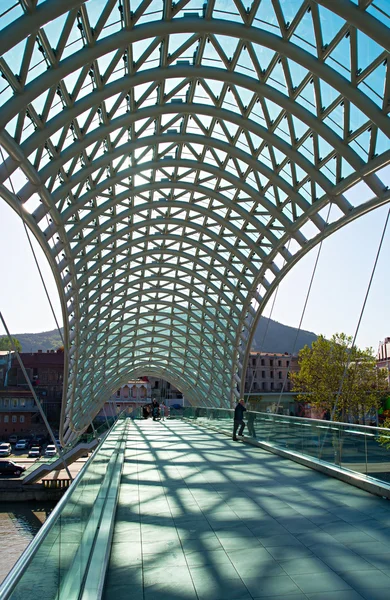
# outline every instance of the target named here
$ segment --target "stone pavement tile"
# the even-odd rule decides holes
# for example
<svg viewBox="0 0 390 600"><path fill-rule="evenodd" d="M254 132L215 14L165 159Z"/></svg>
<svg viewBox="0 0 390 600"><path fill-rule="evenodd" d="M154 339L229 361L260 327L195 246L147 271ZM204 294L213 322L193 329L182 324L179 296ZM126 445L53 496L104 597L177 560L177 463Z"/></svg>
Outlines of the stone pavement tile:
<svg viewBox="0 0 390 600"><path fill-rule="evenodd" d="M352 554L353 552L343 544L338 542L337 543L335 539L334 543L319 543L309 546L312 553L321 558L324 556L346 556Z"/></svg>
<svg viewBox="0 0 390 600"><path fill-rule="evenodd" d="M173 600L176 598L182 600L197 600L197 596L194 587L189 571L186 567L178 569L173 566L167 568L164 564L164 567L153 568L149 569L144 569L144 600ZM130 595L129 600L132 600Z"/></svg>
<svg viewBox="0 0 390 600"><path fill-rule="evenodd" d="M332 523L343 522L342 521L337 515L327 511L323 511L318 514L319 515L314 515L310 516L310 520L315 524L320 527L325 523L329 523L328 524Z"/></svg>
<svg viewBox="0 0 390 600"><path fill-rule="evenodd" d="M258 598L254 598L254 600L266 600L307 600L307 596L305 594L301 593L294 593L290 594L286 594L282 596L278 595L268 596L262 596Z"/></svg>
<svg viewBox="0 0 390 600"><path fill-rule="evenodd" d="M202 523L209 524L207 519L199 510L199 513L188 512L184 514L180 514L173 516L174 523L177 527L186 526L187 524L198 523Z"/></svg>
<svg viewBox="0 0 390 600"><path fill-rule="evenodd" d="M333 536L335 535L339 535L342 533L349 533L349 532L353 533L357 530L355 526L342 520L337 522L327 523L321 525L321 529L325 532Z"/></svg>
<svg viewBox="0 0 390 600"><path fill-rule="evenodd" d="M242 562L235 563L234 566L237 572L242 579L250 578L251 579L262 577L277 577L282 576L286 574L282 568L279 563L271 558L264 561L258 561L257 563L252 561Z"/></svg>
<svg viewBox="0 0 390 600"><path fill-rule="evenodd" d="M364 598L357 591L353 590L342 590L344 591L326 592L321 592L310 594L304 596L310 600L361 600Z"/></svg>
<svg viewBox="0 0 390 600"><path fill-rule="evenodd" d="M133 568L131 569L126 567L125 569L121 569L109 570L105 583L104 590L103 600L109 600L113 598L116 600L143 600L143 592L142 571L138 568Z"/></svg>
<svg viewBox="0 0 390 600"><path fill-rule="evenodd" d="M349 545L356 542L361 542L363 543L377 541L369 535L358 529L355 529L355 531L341 531L340 533L334 532L332 535L336 540L344 544Z"/></svg>
<svg viewBox="0 0 390 600"><path fill-rule="evenodd" d="M365 519L365 514L353 508L349 507L338 507L332 510L335 514L346 522L351 524L354 523L358 524Z"/></svg>
<svg viewBox="0 0 390 600"><path fill-rule="evenodd" d="M380 589L359 589L359 592L365 600L389 600L390 595L389 590L389 588L384 588Z"/></svg>
<svg viewBox="0 0 390 600"><path fill-rule="evenodd" d="M208 538L215 537L214 531L208 526L201 523L199 527L193 522L189 522L187 526L182 526L177 528L177 534L181 540L189 540L193 539L195 540L199 539L200 534L202 535L202 539Z"/></svg>
<svg viewBox="0 0 390 600"><path fill-rule="evenodd" d="M158 540L147 542L142 544L142 550L143 554L154 554L169 553L175 550L181 549L180 540L179 542L178 538L174 540L161 540L163 541Z"/></svg>
<svg viewBox="0 0 390 600"><path fill-rule="evenodd" d="M218 536L221 544L225 551L230 552L228 551L235 550L244 549L248 552L255 552L259 549L264 547L257 538L253 537L252 538L239 536L233 537L222 537L222 538Z"/></svg>
<svg viewBox="0 0 390 600"><path fill-rule="evenodd" d="M270 547L287 546L298 546L298 547L303 545L300 540L296 537L289 533L284 534L268 536L264 536L258 537L262 544L266 548Z"/></svg>
<svg viewBox="0 0 390 600"><path fill-rule="evenodd" d="M277 522L284 527L291 533L304 533L313 531L317 531L319 528L312 522L308 519L298 514L293 517L287 516L277 518ZM286 509L284 513L286 513Z"/></svg>
<svg viewBox="0 0 390 600"><path fill-rule="evenodd" d="M274 564L275 560L265 548L259 548L258 550L249 552L245 549L239 549L231 550L227 551L228 556L235 567L239 566L239 565L256 568L268 563Z"/></svg>
<svg viewBox="0 0 390 600"><path fill-rule="evenodd" d="M113 539L114 543L121 542L126 542L130 544L141 541L141 530L139 525L137 529L136 528L126 527L127 523L119 523L121 524L116 523L114 531L114 537Z"/></svg>
<svg viewBox="0 0 390 600"><path fill-rule="evenodd" d="M348 571L371 570L375 570L377 566L375 566L360 556L352 552L344 556L340 556L338 555L334 556L330 555L321 557L322 561L325 563L337 573L341 574ZM389 555L386 556L390 559Z"/></svg>
<svg viewBox="0 0 390 600"><path fill-rule="evenodd" d="M244 526L239 527L230 529L220 529L214 530L216 535L220 540L230 538L246 537L248 540L257 541L257 538L253 534L248 528Z"/></svg>
<svg viewBox="0 0 390 600"><path fill-rule="evenodd" d="M371 554L366 556L365 555L364 560L365 560L377 568L381 570L386 572L390 570L390 555L388 554L381 555L381 554L377 555L373 554L372 556Z"/></svg>
<svg viewBox="0 0 390 600"><path fill-rule="evenodd" d="M327 592L349 590L351 589L350 585L345 582L342 578L330 570L328 573L316 573L314 577L313 574L304 574L290 575L293 580L305 594L319 592Z"/></svg>
<svg viewBox="0 0 390 600"><path fill-rule="evenodd" d="M157 554L143 554L143 568L152 568L161 562L168 567L175 566L178 568L180 568L187 565L186 557L185 556L181 549L177 549L168 553L164 552L161 555Z"/></svg>
<svg viewBox="0 0 390 600"><path fill-rule="evenodd" d="M221 513L219 517L219 515L211 515L207 512L205 515L210 525L215 531L231 529L241 529L243 528L248 529L241 521L237 519L236 515L232 512L228 514L226 513Z"/></svg>
<svg viewBox="0 0 390 600"><path fill-rule="evenodd" d="M298 534L297 533L296 537L300 542L309 548L318 544L327 545L333 545L339 543L339 545L342 545L341 542L336 542L335 538L331 535L319 529L318 531L306 533Z"/></svg>
<svg viewBox="0 0 390 600"><path fill-rule="evenodd" d="M281 576L269 577L265 576L257 577L243 577L243 580L253 598L266 598L275 596L290 599L290 593L292 598L294 594L300 594L301 591L294 581L288 575L279 575Z"/></svg>
<svg viewBox="0 0 390 600"><path fill-rule="evenodd" d="M189 540L183 539L181 543L182 543L183 551L187 554L195 552L223 549L219 540L216 536L203 538L199 535L198 538Z"/></svg>
<svg viewBox="0 0 390 600"><path fill-rule="evenodd" d="M200 552L193 552L189 554L186 554L186 560L189 567L201 566L205 566L209 565L212 566L217 565L221 563L228 563L231 567L231 563L229 557L223 549L217 550L212 550Z"/></svg>
<svg viewBox="0 0 390 600"><path fill-rule="evenodd" d="M331 569L321 560L317 558L313 557L307 558L301 558L290 560L286 560L280 561L280 565L283 569L288 575L301 574L313 574L323 572L331 572Z"/></svg>
<svg viewBox="0 0 390 600"><path fill-rule="evenodd" d="M390 545L386 545L379 542L374 542L360 542L348 544L348 548L354 552L360 555L360 556L367 557L374 554L390 554Z"/></svg>
<svg viewBox="0 0 390 600"><path fill-rule="evenodd" d="M342 573L341 576L350 586L357 590L368 589L380 589L385 588L389 590L389 599L390 597L390 577L380 571L363 570L359 571L351 571Z"/></svg>
<svg viewBox="0 0 390 600"><path fill-rule="evenodd" d="M277 560L289 560L313 556L312 551L304 546L286 546L282 547L270 547L266 550Z"/></svg>
<svg viewBox="0 0 390 600"><path fill-rule="evenodd" d="M117 566L119 567L123 566L127 568L131 568L136 566L140 566L142 562L142 551L140 542L131 543L127 541L123 542L115 542L115 538L111 547L110 562L110 569Z"/></svg>
<svg viewBox="0 0 390 600"><path fill-rule="evenodd" d="M217 565L219 571L211 570L206 567L191 567L190 570L193 581L199 600L252 600L250 595L246 587L241 579L235 572L231 565L224 564Z"/></svg>
<svg viewBox="0 0 390 600"><path fill-rule="evenodd" d="M251 532L258 537L276 535L281 535L289 533L286 528L277 522L278 521L273 520L273 522L268 524L261 524L251 527Z"/></svg>
<svg viewBox="0 0 390 600"><path fill-rule="evenodd" d="M178 536L175 528L171 526L164 526L148 525L142 524L141 529L142 542L144 543L153 542L157 540L161 542L170 540L178 542Z"/></svg>
<svg viewBox="0 0 390 600"><path fill-rule="evenodd" d="M380 524L378 522L376 527L372 525L370 521L370 525L363 524L363 526L359 524L359 529L363 531L370 536L375 540L385 544L390 544L390 528L388 527L384 528L380 528Z"/></svg>

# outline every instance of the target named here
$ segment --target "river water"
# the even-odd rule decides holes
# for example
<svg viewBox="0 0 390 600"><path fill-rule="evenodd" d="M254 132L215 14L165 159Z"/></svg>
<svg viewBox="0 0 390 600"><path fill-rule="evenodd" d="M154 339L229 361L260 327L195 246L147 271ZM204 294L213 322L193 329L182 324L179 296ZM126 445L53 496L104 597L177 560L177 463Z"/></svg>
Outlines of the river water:
<svg viewBox="0 0 390 600"><path fill-rule="evenodd" d="M0 502L0 539L1 543L0 582L1 583L40 528L54 507L55 503L31 502L22 502L8 503Z"/></svg>

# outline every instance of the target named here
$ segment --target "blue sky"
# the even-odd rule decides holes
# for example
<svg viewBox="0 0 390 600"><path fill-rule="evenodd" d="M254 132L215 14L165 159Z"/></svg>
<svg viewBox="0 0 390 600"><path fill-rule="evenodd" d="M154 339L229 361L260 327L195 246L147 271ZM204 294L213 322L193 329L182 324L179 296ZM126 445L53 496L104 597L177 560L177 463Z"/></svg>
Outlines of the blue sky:
<svg viewBox="0 0 390 600"><path fill-rule="evenodd" d="M340 331L353 335L355 330L371 273L388 208L384 206L362 217L334 234L324 242L302 328L329 336ZM6 203L0 200L0 237L1 265L0 308L12 334L46 331L56 327L20 218ZM356 343L361 346L372 346L376 351L379 341L390 335L389 310L390 284L388 273L388 258L390 254L390 225L382 249L375 277ZM293 268L280 285L272 317L281 323L298 327L317 251L316 247ZM37 243L35 243L40 263L59 322L62 323L60 305L53 277L45 258Z"/></svg>

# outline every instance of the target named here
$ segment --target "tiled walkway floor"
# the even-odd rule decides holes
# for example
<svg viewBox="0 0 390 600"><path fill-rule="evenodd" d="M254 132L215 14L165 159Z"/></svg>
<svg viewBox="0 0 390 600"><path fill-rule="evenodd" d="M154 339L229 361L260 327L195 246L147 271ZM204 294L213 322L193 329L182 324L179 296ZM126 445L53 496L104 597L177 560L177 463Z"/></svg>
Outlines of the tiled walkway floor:
<svg viewBox="0 0 390 600"><path fill-rule="evenodd" d="M390 502L252 446L234 442L225 436L179 421L154 422L149 420L133 422L130 426L111 555L105 590L104 600L243 600L271 598L275 600L390 600Z"/></svg>

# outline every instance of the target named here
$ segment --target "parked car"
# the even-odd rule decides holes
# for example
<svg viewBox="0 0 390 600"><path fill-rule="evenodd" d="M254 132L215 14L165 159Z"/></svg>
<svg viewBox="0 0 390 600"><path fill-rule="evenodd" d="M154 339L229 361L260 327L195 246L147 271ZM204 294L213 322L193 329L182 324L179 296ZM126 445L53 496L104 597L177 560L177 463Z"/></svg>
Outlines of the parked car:
<svg viewBox="0 0 390 600"><path fill-rule="evenodd" d="M35 447L38 446L41 448L43 443L40 439L34 438L33 439L29 441L29 448Z"/></svg>
<svg viewBox="0 0 390 600"><path fill-rule="evenodd" d="M46 447L45 456L48 457L52 457L56 455L57 454L57 450L55 445L49 445Z"/></svg>
<svg viewBox="0 0 390 600"><path fill-rule="evenodd" d="M15 450L23 450L28 449L28 446L29 444L27 439L22 439L18 441L15 446Z"/></svg>
<svg viewBox="0 0 390 600"><path fill-rule="evenodd" d="M12 448L10 443L1 443L0 446L0 457L5 457L10 456L12 452Z"/></svg>
<svg viewBox="0 0 390 600"><path fill-rule="evenodd" d="M12 461L6 460L0 460L0 475L16 476L20 476L26 469L26 467L22 465L17 464Z"/></svg>
<svg viewBox="0 0 390 600"><path fill-rule="evenodd" d="M14 434L13 434L9 436L9 443L14 444L18 441L18 436Z"/></svg>
<svg viewBox="0 0 390 600"><path fill-rule="evenodd" d="M28 456L32 458L39 458L41 454L41 447L37 446L33 446L29 451Z"/></svg>

